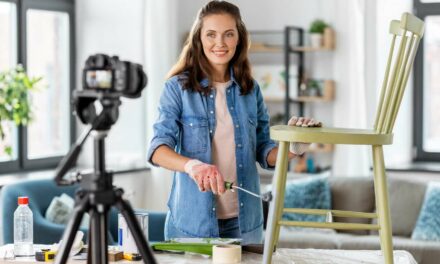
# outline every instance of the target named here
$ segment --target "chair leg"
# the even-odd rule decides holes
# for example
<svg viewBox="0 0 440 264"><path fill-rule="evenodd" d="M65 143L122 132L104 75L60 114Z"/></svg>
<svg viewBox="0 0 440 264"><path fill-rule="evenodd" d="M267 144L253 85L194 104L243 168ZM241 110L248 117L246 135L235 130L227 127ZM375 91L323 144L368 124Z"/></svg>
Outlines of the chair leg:
<svg viewBox="0 0 440 264"><path fill-rule="evenodd" d="M376 208L378 215L378 221L380 228L379 232L382 252L383 252L384 258L386 264L393 264L393 254L392 233L392 229L390 216L390 212L388 200L388 196L387 181L384 162L383 151L382 146L373 146L373 158L374 180L375 188L376 204Z"/></svg>
<svg viewBox="0 0 440 264"><path fill-rule="evenodd" d="M270 264L272 259L272 254L276 245L278 239L280 228L278 222L281 218L282 213L284 205L284 194L287 174L288 160L288 152L289 142L280 142L278 150L274 176L272 183L272 195L273 199L269 209L268 222L266 229L264 248L263 263L266 264Z"/></svg>

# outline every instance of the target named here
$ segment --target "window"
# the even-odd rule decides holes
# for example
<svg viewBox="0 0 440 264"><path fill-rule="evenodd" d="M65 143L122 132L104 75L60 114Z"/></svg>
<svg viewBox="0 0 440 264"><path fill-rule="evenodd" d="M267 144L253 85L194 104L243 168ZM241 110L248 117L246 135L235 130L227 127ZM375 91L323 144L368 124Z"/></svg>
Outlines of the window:
<svg viewBox="0 0 440 264"><path fill-rule="evenodd" d="M440 113L437 106L440 105L440 77L438 73L440 70L440 1L415 0L414 5L417 16L425 21L425 34L420 44L420 48L415 60L414 91L414 103L415 107L414 116L414 139L416 152L415 161L440 161L440 121Z"/></svg>
<svg viewBox="0 0 440 264"><path fill-rule="evenodd" d="M17 23L17 17L16 4L11 2L0 2L0 40L0 51L0 71L7 70L17 64L17 38L16 33ZM18 139L17 138L18 133L17 128L8 122L2 122L2 126L5 130L4 132L5 136L3 140L0 141L0 162L12 161L17 160ZM10 146L12 151L12 155L5 154L4 149L6 146Z"/></svg>
<svg viewBox="0 0 440 264"><path fill-rule="evenodd" d="M74 72L74 4L73 0L0 0L0 50L8 51L0 53L0 71L13 67L18 63L23 64L29 76L40 76L44 78L39 83L39 90L30 94L33 105L33 121L26 127L16 127L10 123L5 139L0 145L0 173L14 171L55 167L63 156L67 153L74 137L74 120L71 112L70 95L73 88ZM12 149L12 157L3 152L3 144L11 145Z"/></svg>

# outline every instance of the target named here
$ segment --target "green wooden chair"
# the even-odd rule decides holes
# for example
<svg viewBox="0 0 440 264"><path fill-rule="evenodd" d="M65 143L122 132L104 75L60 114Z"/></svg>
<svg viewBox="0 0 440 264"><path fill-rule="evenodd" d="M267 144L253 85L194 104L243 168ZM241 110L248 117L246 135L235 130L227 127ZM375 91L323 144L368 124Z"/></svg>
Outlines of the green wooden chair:
<svg viewBox="0 0 440 264"><path fill-rule="evenodd" d="M279 237L280 226L294 226L353 230L379 230L381 247L385 260L387 264L393 263L393 255L392 232L389 208L386 175L382 146L392 144L393 136L393 128L418 46L419 42L423 35L424 29L424 22L411 14L404 12L400 21L396 20L391 21L390 30L392 37L391 45L377 111L374 129L353 129L322 127L316 128L306 128L282 125L271 127L270 132L271 138L279 142L279 148L273 182L273 202L270 206L268 224L266 231L263 262L267 264L271 263L272 255ZM283 208L288 162L289 142L298 142L361 145L372 145L374 181L376 201L376 213L333 210L327 210L296 208ZM286 221L282 220L283 213L292 213L326 215L330 212L335 217L378 218L377 224L344 223L332 222L312 222ZM393 49L399 44L398 50Z"/></svg>

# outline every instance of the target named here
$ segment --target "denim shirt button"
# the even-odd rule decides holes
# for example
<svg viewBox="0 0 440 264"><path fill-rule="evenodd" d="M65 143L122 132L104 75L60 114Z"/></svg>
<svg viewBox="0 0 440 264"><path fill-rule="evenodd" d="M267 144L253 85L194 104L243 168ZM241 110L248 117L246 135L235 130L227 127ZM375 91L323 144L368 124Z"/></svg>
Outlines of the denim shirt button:
<svg viewBox="0 0 440 264"><path fill-rule="evenodd" d="M193 123L190 123L190 126L193 126Z"/></svg>
<svg viewBox="0 0 440 264"><path fill-rule="evenodd" d="M239 144L236 146L240 147L243 145Z"/></svg>
<svg viewBox="0 0 440 264"><path fill-rule="evenodd" d="M239 164L239 167L242 168L243 167L242 164Z"/></svg>
<svg viewBox="0 0 440 264"><path fill-rule="evenodd" d="M212 134L212 130L208 131Z"/></svg>
<svg viewBox="0 0 440 264"><path fill-rule="evenodd" d="M239 128L239 125L237 123L236 128Z"/></svg>
<svg viewBox="0 0 440 264"><path fill-rule="evenodd" d="M244 184L240 183L240 187L244 186L242 185Z"/></svg>
<svg viewBox="0 0 440 264"><path fill-rule="evenodd" d="M230 109L233 110L233 107L231 105Z"/></svg>
<svg viewBox="0 0 440 264"><path fill-rule="evenodd" d="M209 112L212 114L215 112L211 111Z"/></svg>
<svg viewBox="0 0 440 264"><path fill-rule="evenodd" d="M242 207L245 205L242 203L239 205Z"/></svg>
<svg viewBox="0 0 440 264"><path fill-rule="evenodd" d="M217 210L214 208L216 207L212 208L213 211Z"/></svg>
<svg viewBox="0 0 440 264"><path fill-rule="evenodd" d="M213 95L211 93L210 98L213 98Z"/></svg>

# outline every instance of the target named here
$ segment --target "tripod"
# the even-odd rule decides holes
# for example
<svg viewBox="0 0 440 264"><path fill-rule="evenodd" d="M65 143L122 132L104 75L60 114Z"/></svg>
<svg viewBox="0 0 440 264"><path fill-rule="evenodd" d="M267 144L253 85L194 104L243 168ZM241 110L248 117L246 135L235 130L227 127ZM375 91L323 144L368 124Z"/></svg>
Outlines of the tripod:
<svg viewBox="0 0 440 264"><path fill-rule="evenodd" d="M61 185L72 184L61 179L60 175L64 175L68 168L78 156L79 150L90 132L94 139L94 172L89 174L78 174L81 188L75 193L75 207L71 218L65 230L59 250L55 260L55 264L66 263L77 231L78 231L82 218L85 212L89 212L90 218L90 222L88 240L89 245L88 250L88 263L99 264L108 263L107 234L107 214L112 206L116 206L124 217L126 221L130 231L134 238L138 249L145 263L156 263L154 256L145 238L133 211L129 203L122 198L123 192L122 188L114 188L112 181L113 174L105 170L105 158L104 154L105 148L104 140L109 130L93 130L93 125L79 140L76 146L62 162L56 178L57 183Z"/></svg>

